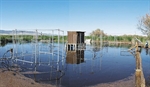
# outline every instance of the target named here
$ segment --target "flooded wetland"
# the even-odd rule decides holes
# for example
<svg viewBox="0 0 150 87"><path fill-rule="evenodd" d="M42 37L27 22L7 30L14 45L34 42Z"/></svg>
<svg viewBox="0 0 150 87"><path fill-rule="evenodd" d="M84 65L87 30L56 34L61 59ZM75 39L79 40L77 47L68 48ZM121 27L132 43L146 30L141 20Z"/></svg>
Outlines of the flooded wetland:
<svg viewBox="0 0 150 87"><path fill-rule="evenodd" d="M114 41L108 41L102 34L98 37L91 36L91 40L87 39L85 40L84 32L78 31L68 31L67 39L65 40L64 31L57 29L55 30L45 30L47 31L41 30L45 33L42 34L40 30L32 31L19 31L15 30L12 32L12 36L6 36L11 39L1 39L2 42L0 48L0 68L6 71L11 71L20 73L26 77L31 79L38 83L43 84L51 85L59 87L93 87L91 86L98 87L106 87L110 86L114 87L118 86L127 87L125 86L131 87L135 86L137 87L145 85L149 85L149 78L150 74L149 69L149 57L150 53L148 49L143 48L138 39L134 38L136 43L130 43L132 42L126 43L117 41L116 37L114 37ZM7 42L8 43L4 43L4 40Z"/></svg>
<svg viewBox="0 0 150 87"><path fill-rule="evenodd" d="M42 52L43 51L43 53L39 54L36 55L32 53L32 49L34 49L34 48L31 43L25 43L21 45L17 44L18 53L18 58L11 62L18 64L21 68L20 72L25 75L25 76L33 79L38 82L43 83L50 84L58 86L67 87L78 87L93 86L102 83L106 83L113 82L127 78L134 75L135 74L136 62L135 58L128 50L130 46L125 45L115 46L117 45L111 46L102 47L90 44L86 46L86 50L67 51L64 49L59 49L59 52L55 50L58 50L58 44L54 42L54 47L53 54L48 54L43 50L47 50L43 47L45 47L49 45L46 43L39 43L40 47L38 52ZM146 81L150 80L149 79L150 71L149 73L150 68L149 64L150 64L148 61L150 61L149 56L149 51L142 49L141 54L142 58L143 70L145 77ZM8 48L10 48L14 45L10 43L0 48L1 50L1 57L6 52ZM22 49L23 48L24 49L23 54L18 51ZM64 44L59 44L62 48ZM37 59L34 59L34 56L37 56ZM9 53L5 56L9 56L10 54ZM59 57L58 55L57 53L59 53ZM21 57L19 57L20 54Z"/></svg>
<svg viewBox="0 0 150 87"><path fill-rule="evenodd" d="M150 0L0 0L0 87L150 87Z"/></svg>

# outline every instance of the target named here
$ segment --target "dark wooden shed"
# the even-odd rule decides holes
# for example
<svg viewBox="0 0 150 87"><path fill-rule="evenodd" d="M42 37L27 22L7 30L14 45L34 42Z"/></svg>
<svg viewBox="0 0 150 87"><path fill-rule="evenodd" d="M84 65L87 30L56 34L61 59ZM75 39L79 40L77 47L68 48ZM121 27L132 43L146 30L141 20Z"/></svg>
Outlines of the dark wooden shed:
<svg viewBox="0 0 150 87"><path fill-rule="evenodd" d="M80 31L68 31L68 43L84 43L84 33L86 32Z"/></svg>
<svg viewBox="0 0 150 87"><path fill-rule="evenodd" d="M85 49L85 46L84 39L85 41L84 37L84 33L86 32L82 31L68 31L68 38L67 42L68 40L67 46L67 50L76 50L80 48L81 49Z"/></svg>

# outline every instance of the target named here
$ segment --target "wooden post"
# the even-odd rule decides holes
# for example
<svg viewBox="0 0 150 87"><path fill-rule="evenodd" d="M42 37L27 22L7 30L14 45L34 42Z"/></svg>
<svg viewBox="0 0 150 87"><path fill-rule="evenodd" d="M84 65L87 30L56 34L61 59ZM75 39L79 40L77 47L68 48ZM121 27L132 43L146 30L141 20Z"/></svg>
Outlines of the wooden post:
<svg viewBox="0 0 150 87"><path fill-rule="evenodd" d="M136 66L135 77L135 81L136 87L145 87L145 79L143 73L142 67L142 63L139 50L138 49L138 44L137 41L135 46L136 48L136 54L135 52L136 56L135 54L136 60Z"/></svg>
<svg viewBox="0 0 150 87"><path fill-rule="evenodd" d="M139 69L137 69L135 73L135 83L136 87L141 87L141 70Z"/></svg>
<svg viewBox="0 0 150 87"><path fill-rule="evenodd" d="M141 69L141 62L140 53L138 52L136 52L136 69Z"/></svg>

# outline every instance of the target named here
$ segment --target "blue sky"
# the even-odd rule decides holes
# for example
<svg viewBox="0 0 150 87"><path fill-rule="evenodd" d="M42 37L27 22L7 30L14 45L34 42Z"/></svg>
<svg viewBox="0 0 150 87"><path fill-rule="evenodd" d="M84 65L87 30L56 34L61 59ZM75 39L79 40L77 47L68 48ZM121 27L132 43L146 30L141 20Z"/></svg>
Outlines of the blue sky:
<svg viewBox="0 0 150 87"><path fill-rule="evenodd" d="M0 28L3 29L27 29L25 30L34 29L58 29L58 28L65 31L65 32L69 31L73 31L77 30L86 31L86 35L87 35L92 31L98 28L104 31L105 33L113 35L133 34L137 34L141 35L141 33L137 28L138 20L147 13L150 13L150 1L148 0L1 0L0 5Z"/></svg>

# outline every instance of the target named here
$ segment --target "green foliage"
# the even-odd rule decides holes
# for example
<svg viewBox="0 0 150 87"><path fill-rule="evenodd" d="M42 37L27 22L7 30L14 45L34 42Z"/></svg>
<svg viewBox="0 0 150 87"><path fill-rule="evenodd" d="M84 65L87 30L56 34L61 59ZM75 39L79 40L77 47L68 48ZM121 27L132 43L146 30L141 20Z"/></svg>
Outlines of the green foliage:
<svg viewBox="0 0 150 87"><path fill-rule="evenodd" d="M31 35L24 35L23 38L23 40L28 42L32 40L33 38L33 36Z"/></svg>
<svg viewBox="0 0 150 87"><path fill-rule="evenodd" d="M32 35L24 35L20 36L17 36L18 39L22 39L23 41L27 41L28 42L32 40L33 39L34 39L36 38ZM52 41L52 37L54 41L57 41L58 40L58 36L52 36L54 37L50 36L42 35L43 36L39 36L38 39L39 40L47 40L51 39ZM3 41L9 42L7 41L12 42L12 37L14 36L10 35L0 35L0 39L3 43ZM60 36L59 40L61 41L66 40L67 40L67 36L62 37L64 36Z"/></svg>
<svg viewBox="0 0 150 87"><path fill-rule="evenodd" d="M137 38L141 41L144 42L147 40L147 37L143 36L133 35L126 35L118 36L106 35L108 36L103 36L103 41L118 41L127 42L131 42L133 38L134 40L135 36ZM100 40L100 37L96 37L95 35L95 37L89 36L85 36L85 39Z"/></svg>
<svg viewBox="0 0 150 87"><path fill-rule="evenodd" d="M85 39L92 39L92 37L90 36L85 36Z"/></svg>

